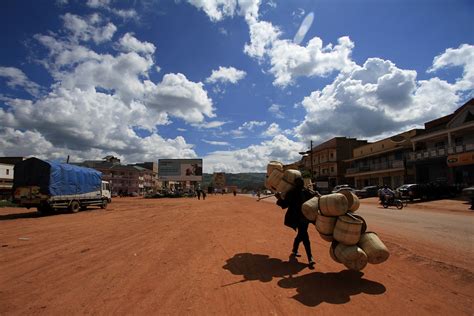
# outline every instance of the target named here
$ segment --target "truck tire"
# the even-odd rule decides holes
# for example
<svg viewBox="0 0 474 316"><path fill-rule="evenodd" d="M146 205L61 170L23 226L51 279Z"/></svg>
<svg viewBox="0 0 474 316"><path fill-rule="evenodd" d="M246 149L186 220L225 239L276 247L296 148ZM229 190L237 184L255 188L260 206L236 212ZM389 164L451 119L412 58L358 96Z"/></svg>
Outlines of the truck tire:
<svg viewBox="0 0 474 316"><path fill-rule="evenodd" d="M41 215L47 215L51 214L53 210L49 205L42 204L37 207L37 212Z"/></svg>
<svg viewBox="0 0 474 316"><path fill-rule="evenodd" d="M103 209L106 209L107 207L108 202L107 199L104 199L103 201L102 199L102 203L100 207Z"/></svg>
<svg viewBox="0 0 474 316"><path fill-rule="evenodd" d="M74 200L74 201L71 202L69 206L69 209L71 213L75 213L79 212L79 211L81 207L79 202Z"/></svg>

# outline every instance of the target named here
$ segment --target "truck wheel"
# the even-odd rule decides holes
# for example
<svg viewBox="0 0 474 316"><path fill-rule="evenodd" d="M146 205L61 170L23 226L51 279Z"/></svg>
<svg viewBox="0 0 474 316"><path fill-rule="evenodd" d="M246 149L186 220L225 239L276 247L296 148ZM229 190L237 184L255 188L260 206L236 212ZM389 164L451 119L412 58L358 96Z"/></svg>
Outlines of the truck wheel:
<svg viewBox="0 0 474 316"><path fill-rule="evenodd" d="M108 203L106 199L105 198L102 202L101 206L99 206L103 209L107 208L107 205Z"/></svg>
<svg viewBox="0 0 474 316"><path fill-rule="evenodd" d="M72 201L69 207L69 210L73 213L77 213L80 209L80 203L77 201Z"/></svg>

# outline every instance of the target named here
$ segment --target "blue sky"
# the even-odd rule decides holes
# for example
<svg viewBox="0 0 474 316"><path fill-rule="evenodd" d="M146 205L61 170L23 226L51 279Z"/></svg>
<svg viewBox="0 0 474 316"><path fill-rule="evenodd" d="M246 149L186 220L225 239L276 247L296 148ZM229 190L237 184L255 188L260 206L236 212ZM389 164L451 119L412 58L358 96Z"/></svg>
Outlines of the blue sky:
<svg viewBox="0 0 474 316"><path fill-rule="evenodd" d="M277 160L287 163L300 159L298 152L307 148L311 139L317 144L336 136L356 137L360 139L377 140L413 128L422 127L424 122L448 114L474 96L474 34L471 20L474 12L473 1L411 0L360 1L196 0L181 1L139 0L37 1L5 0L0 2L1 44L0 57L0 156L34 156L50 159L65 159L69 155L76 161L114 155L126 163L153 161L163 158L204 158L204 172L222 171L231 172L264 171L269 160Z"/></svg>

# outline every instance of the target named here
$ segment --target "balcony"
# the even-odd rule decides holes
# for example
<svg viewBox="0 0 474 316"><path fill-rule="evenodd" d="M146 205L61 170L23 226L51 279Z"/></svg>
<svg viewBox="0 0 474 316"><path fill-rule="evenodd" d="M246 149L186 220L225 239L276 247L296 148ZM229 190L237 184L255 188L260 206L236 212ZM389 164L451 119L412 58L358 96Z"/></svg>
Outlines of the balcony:
<svg viewBox="0 0 474 316"><path fill-rule="evenodd" d="M354 174L364 172L369 172L385 170L396 169L404 168L404 165L403 160L392 160L394 161L382 162L384 163L371 164L364 166L360 166L352 168L348 168L346 171L346 174Z"/></svg>
<svg viewBox="0 0 474 316"><path fill-rule="evenodd" d="M428 149L424 150L417 151L409 153L408 160L411 161L421 160L434 158L447 157L448 155L461 153L470 151L474 151L474 144L464 144L455 146L447 147L449 146Z"/></svg>

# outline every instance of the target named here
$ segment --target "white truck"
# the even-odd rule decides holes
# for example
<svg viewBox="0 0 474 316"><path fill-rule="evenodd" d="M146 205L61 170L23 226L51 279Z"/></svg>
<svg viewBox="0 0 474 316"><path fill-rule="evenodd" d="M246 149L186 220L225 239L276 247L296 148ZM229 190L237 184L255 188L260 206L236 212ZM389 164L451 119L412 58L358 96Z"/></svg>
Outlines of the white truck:
<svg viewBox="0 0 474 316"><path fill-rule="evenodd" d="M111 200L110 183L101 180L101 173L97 170L54 161L48 161L35 158L30 158L16 164L14 168L13 195L15 203L28 208L32 207L36 207L39 213L49 213L55 210L62 209L67 209L71 212L75 213L90 206L99 206L104 209Z"/></svg>

